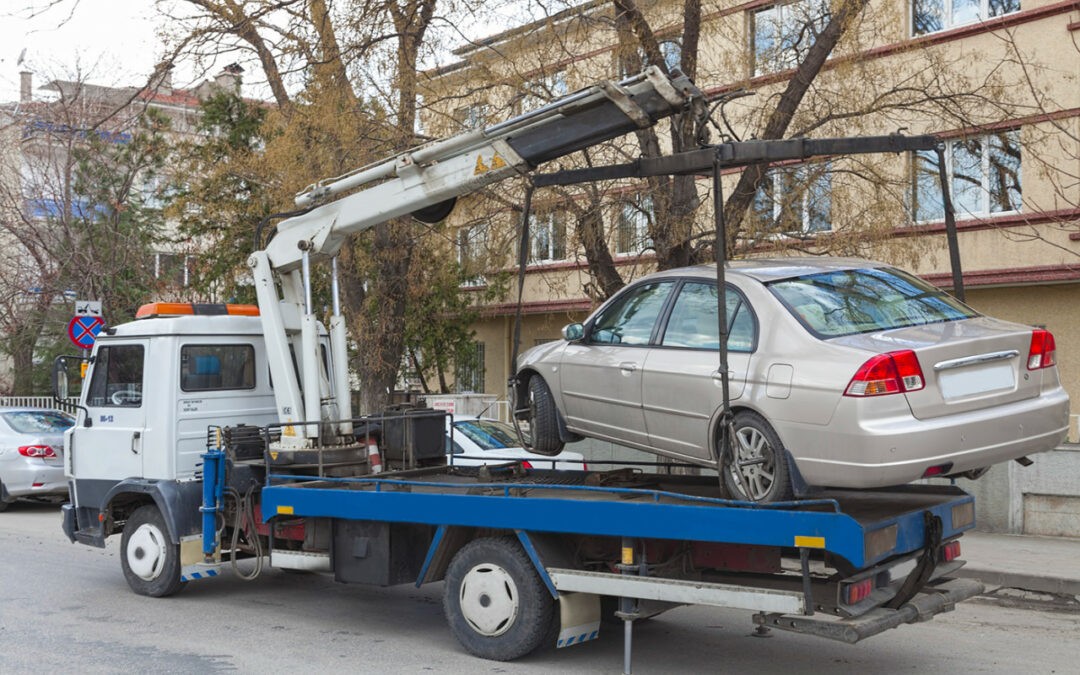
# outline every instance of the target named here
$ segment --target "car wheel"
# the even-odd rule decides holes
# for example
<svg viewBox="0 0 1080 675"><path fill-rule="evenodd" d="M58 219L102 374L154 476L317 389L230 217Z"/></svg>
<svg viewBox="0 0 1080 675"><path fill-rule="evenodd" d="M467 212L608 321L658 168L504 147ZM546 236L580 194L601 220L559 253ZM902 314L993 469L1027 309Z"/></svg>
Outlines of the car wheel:
<svg viewBox="0 0 1080 675"><path fill-rule="evenodd" d="M550 390L543 378L538 375L533 375L529 381L529 417L531 437L531 450L536 453L551 456L559 454L564 449L564 442L560 439L557 408Z"/></svg>
<svg viewBox="0 0 1080 675"><path fill-rule="evenodd" d="M527 655L547 641L554 643L556 632L553 625L557 620L555 601L518 541L510 537L487 537L471 541L455 555L447 569L444 596L444 611L452 632L457 640L473 655L492 660L507 661Z"/></svg>
<svg viewBox="0 0 1080 675"><path fill-rule="evenodd" d="M0 500L0 513L6 510L11 502L4 501L1 497ZM4 494L3 486L1 481L0 483L0 495Z"/></svg>
<svg viewBox="0 0 1080 675"><path fill-rule="evenodd" d="M778 502L791 500L793 493L787 462L787 455L776 432L763 417L753 411L741 411L734 416L734 431L736 462L733 466L729 455L725 455L722 472L726 489L731 496L736 499L758 502ZM749 490L749 495L743 488L744 481ZM737 471L742 474L743 480L738 477Z"/></svg>
<svg viewBox="0 0 1080 675"><path fill-rule="evenodd" d="M162 515L155 505L140 506L127 520L123 532L121 544L121 562L125 578L132 590L138 594L156 597L164 597L178 592L185 584L181 579L181 571L179 545L170 541Z"/></svg>

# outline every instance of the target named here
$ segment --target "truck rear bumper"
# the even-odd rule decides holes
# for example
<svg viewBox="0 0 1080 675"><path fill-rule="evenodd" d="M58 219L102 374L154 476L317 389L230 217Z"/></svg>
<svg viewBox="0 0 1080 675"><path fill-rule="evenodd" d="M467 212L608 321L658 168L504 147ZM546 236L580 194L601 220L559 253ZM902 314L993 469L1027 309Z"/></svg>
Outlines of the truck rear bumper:
<svg viewBox="0 0 1080 675"><path fill-rule="evenodd" d="M957 603L983 593L984 587L981 582L971 579L947 579L926 586L920 594L897 609L878 607L858 616L841 619L796 615L766 614L755 615L754 619L757 624L792 632L807 634L853 644L859 641L903 624L926 621L940 613L952 611Z"/></svg>

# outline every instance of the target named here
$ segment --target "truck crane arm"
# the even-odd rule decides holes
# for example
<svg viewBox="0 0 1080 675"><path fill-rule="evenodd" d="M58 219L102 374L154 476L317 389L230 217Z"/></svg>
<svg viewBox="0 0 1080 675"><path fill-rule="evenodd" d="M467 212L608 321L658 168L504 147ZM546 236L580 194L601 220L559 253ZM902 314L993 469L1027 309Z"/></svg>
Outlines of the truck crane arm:
<svg viewBox="0 0 1080 675"><path fill-rule="evenodd" d="M328 368L321 367L319 326L312 306L310 264L335 258L347 236L410 213L423 220L437 221L448 215L457 198L510 177L525 175L543 163L594 146L637 129L648 128L677 113L692 111L705 103L705 97L686 76L669 77L653 66L638 75L619 82L601 82L502 123L433 142L362 168L347 175L317 183L297 196L296 204L310 210L280 222L268 246L249 257L259 303L280 421L286 425L281 445L308 449L317 441L351 438L350 423L330 421L349 417L351 408L345 330L337 289L336 259L333 268L334 313L330 323ZM360 189L334 201L321 202L339 194Z"/></svg>

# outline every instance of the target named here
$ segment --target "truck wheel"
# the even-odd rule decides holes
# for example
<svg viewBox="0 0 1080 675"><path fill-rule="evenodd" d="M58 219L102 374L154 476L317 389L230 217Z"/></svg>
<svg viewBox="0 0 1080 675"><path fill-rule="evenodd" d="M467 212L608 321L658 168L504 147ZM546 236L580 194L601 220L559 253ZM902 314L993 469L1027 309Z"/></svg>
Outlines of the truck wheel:
<svg viewBox="0 0 1080 675"><path fill-rule="evenodd" d="M744 410L734 416L735 449L739 466L732 467L730 457L725 457L722 473L727 492L735 499L759 502L780 502L792 499L793 491L787 464L787 455L777 434L765 419L755 412ZM736 473L737 469L741 472L751 492L747 495Z"/></svg>
<svg viewBox="0 0 1080 675"><path fill-rule="evenodd" d="M467 651L482 658L503 661L513 660L531 653L546 640L554 642L552 626L557 619L554 599L518 541L510 537L489 537L474 540L465 546L454 556L447 570L444 600L444 611L453 634Z"/></svg>
<svg viewBox="0 0 1080 675"><path fill-rule="evenodd" d="M541 376L533 375L529 381L529 417L532 449L535 453L551 456L557 455L564 449L564 444L560 437L556 405L550 390Z"/></svg>
<svg viewBox="0 0 1080 675"><path fill-rule="evenodd" d="M121 560L123 572L130 587L138 594L156 597L165 597L178 592L185 584L181 579L179 546L169 540L163 517L155 505L145 505L140 507L128 518L123 531L121 545Z"/></svg>

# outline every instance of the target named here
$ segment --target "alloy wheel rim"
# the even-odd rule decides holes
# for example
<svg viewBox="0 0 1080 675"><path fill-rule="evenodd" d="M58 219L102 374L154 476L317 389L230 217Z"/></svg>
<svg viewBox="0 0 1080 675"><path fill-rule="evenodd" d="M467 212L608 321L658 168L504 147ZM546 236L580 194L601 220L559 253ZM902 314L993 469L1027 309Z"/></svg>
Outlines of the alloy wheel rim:
<svg viewBox="0 0 1080 675"><path fill-rule="evenodd" d="M464 577L460 586L459 601L462 616L474 631L486 637L495 637L503 634L513 626L518 615L520 606L518 591L513 579L506 569L491 563L482 563L473 567Z"/></svg>
<svg viewBox="0 0 1080 675"><path fill-rule="evenodd" d="M739 491L755 502L764 498L772 487L775 479L774 462L775 453L764 434L754 427L747 426L737 430L735 434L736 446L736 457L729 469L732 478ZM738 473L740 473L750 491L750 495L745 495L745 489Z"/></svg>

